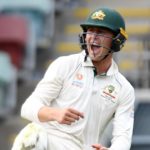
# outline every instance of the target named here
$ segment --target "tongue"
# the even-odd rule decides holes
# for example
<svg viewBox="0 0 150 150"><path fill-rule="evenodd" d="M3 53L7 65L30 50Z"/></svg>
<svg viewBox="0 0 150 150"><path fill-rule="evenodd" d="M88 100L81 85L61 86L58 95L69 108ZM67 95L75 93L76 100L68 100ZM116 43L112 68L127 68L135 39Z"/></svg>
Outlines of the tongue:
<svg viewBox="0 0 150 150"><path fill-rule="evenodd" d="M99 50L100 46L95 45L91 45L91 49L95 52Z"/></svg>

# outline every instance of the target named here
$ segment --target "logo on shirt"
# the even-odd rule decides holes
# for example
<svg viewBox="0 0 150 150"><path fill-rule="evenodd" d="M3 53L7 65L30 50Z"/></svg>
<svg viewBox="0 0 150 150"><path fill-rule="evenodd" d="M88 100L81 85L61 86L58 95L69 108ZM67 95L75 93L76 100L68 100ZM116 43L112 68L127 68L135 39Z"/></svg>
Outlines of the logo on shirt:
<svg viewBox="0 0 150 150"><path fill-rule="evenodd" d="M82 80L83 79L83 75L79 73L78 74L77 72L76 77L78 80Z"/></svg>
<svg viewBox="0 0 150 150"><path fill-rule="evenodd" d="M102 96L108 100L112 100L110 101L115 102L114 100L116 99L117 92L115 91L115 87L113 85L109 85L107 86L103 89L102 93L101 97Z"/></svg>
<svg viewBox="0 0 150 150"><path fill-rule="evenodd" d="M75 76L75 80L73 80L72 85L77 87L82 88L83 86L83 75L81 73L77 73Z"/></svg>

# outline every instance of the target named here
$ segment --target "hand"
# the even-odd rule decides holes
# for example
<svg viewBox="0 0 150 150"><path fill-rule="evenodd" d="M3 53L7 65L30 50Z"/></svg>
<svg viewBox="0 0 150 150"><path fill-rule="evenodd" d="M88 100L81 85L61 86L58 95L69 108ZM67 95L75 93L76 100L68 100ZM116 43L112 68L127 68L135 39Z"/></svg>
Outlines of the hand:
<svg viewBox="0 0 150 150"><path fill-rule="evenodd" d="M81 119L79 118L84 118L84 117L83 113L80 112L74 109L70 108L60 109L62 108L52 108L53 110L53 120L54 120L60 123L60 124L64 124L71 125L71 123L76 122L74 121Z"/></svg>
<svg viewBox="0 0 150 150"><path fill-rule="evenodd" d="M101 146L103 145L97 144L93 144L92 147L96 149L94 150L108 150L108 148Z"/></svg>

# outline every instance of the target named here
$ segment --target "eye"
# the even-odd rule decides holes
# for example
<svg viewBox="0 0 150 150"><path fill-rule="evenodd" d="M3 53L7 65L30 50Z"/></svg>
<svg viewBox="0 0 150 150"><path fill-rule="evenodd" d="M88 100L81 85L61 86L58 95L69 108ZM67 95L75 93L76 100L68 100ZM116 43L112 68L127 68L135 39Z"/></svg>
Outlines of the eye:
<svg viewBox="0 0 150 150"><path fill-rule="evenodd" d="M92 34L93 33L90 29L89 31L88 29L87 34Z"/></svg>

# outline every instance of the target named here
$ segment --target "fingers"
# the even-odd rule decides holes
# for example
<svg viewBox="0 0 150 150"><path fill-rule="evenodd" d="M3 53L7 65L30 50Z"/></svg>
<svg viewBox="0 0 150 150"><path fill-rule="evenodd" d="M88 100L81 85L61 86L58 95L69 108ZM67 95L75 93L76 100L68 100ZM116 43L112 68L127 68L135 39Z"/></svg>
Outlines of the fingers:
<svg viewBox="0 0 150 150"><path fill-rule="evenodd" d="M69 122L69 124L70 124L80 119L80 118L84 118L83 113L80 112L74 109L70 108L68 108L67 111L65 118L65 121Z"/></svg>
<svg viewBox="0 0 150 150"><path fill-rule="evenodd" d="M65 117L65 120L70 122L74 122L78 119L75 119L71 117L67 117L69 116Z"/></svg>
<svg viewBox="0 0 150 150"><path fill-rule="evenodd" d="M75 123L76 119L69 117L66 116L62 121L62 122L59 123L64 124L71 125L74 121Z"/></svg>
<svg viewBox="0 0 150 150"><path fill-rule="evenodd" d="M57 115L56 120L61 124L65 124L69 125L73 123L81 118L85 118L84 117L83 113L80 112L74 109L70 108L67 108L63 109L59 109L58 108L57 113L56 117Z"/></svg>
<svg viewBox="0 0 150 150"><path fill-rule="evenodd" d="M96 149L94 150L108 150L108 148L101 146L103 145L97 144L93 144L92 147Z"/></svg>
<svg viewBox="0 0 150 150"><path fill-rule="evenodd" d="M102 150L108 150L108 148L104 147L102 148L100 149Z"/></svg>
<svg viewBox="0 0 150 150"><path fill-rule="evenodd" d="M72 125L71 124L72 122L65 120L64 119L63 123L60 124Z"/></svg>
<svg viewBox="0 0 150 150"><path fill-rule="evenodd" d="M78 117L84 118L84 117L83 113L71 108L67 109L72 113L69 114L73 117L74 117L78 119Z"/></svg>
<svg viewBox="0 0 150 150"><path fill-rule="evenodd" d="M101 150L102 146L99 144L93 144L92 147L95 148L97 149L95 150Z"/></svg>

